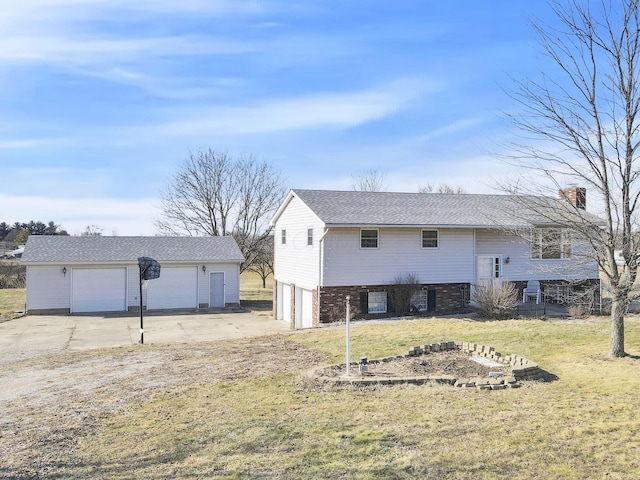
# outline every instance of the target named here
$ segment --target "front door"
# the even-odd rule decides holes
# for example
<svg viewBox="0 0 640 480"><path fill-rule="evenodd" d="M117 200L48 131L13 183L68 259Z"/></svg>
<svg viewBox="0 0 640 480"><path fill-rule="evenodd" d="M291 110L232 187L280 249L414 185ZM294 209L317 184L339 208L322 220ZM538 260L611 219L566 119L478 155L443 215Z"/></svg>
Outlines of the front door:
<svg viewBox="0 0 640 480"><path fill-rule="evenodd" d="M494 255L481 255L477 257L477 263L476 282L479 283L490 279L499 280L501 277L501 257Z"/></svg>

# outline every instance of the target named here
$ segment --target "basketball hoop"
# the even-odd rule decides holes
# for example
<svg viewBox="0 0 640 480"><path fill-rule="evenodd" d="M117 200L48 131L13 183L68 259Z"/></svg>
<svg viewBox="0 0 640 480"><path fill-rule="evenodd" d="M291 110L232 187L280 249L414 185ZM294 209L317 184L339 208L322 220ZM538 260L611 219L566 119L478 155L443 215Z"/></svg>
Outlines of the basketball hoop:
<svg viewBox="0 0 640 480"><path fill-rule="evenodd" d="M142 283L142 287L145 291L148 287L149 280L143 280Z"/></svg>

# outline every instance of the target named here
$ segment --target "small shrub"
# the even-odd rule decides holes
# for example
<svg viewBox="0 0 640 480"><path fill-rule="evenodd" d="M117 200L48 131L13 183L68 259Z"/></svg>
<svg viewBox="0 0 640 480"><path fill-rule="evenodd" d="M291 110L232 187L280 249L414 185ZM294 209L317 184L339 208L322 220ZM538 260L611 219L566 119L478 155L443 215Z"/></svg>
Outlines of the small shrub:
<svg viewBox="0 0 640 480"><path fill-rule="evenodd" d="M579 319L585 318L589 316L589 309L587 306L580 304L572 304L568 306L567 315L572 318L581 318Z"/></svg>
<svg viewBox="0 0 640 480"><path fill-rule="evenodd" d="M394 308L395 312L401 315L408 313L410 310L411 300L413 296L420 287L419 279L415 273L405 273L395 277L388 289L388 296L390 301Z"/></svg>
<svg viewBox="0 0 640 480"><path fill-rule="evenodd" d="M483 318L488 318L503 319L513 317L516 308L519 302L518 291L514 283L508 282L499 282L492 279L481 282L473 287L472 300L476 305L479 315Z"/></svg>
<svg viewBox="0 0 640 480"><path fill-rule="evenodd" d="M20 265L14 261L0 261L0 289L13 288L24 288L26 283L26 267Z"/></svg>

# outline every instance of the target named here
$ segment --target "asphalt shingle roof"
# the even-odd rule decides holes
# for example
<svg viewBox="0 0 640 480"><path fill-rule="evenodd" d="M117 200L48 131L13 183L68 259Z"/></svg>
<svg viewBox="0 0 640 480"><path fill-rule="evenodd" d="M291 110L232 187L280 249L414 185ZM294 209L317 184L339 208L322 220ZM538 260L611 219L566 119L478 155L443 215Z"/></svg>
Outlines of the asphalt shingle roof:
<svg viewBox="0 0 640 480"><path fill-rule="evenodd" d="M294 189L293 194L297 196L328 226L368 225L466 227L525 227L555 223L563 223L563 219L577 216L578 212L565 200L547 197L503 195L469 194L441 194L345 191L303 190ZM597 217L581 210L580 215L598 223Z"/></svg>
<svg viewBox="0 0 640 480"><path fill-rule="evenodd" d="M143 256L151 257L160 262L172 262L243 261L243 256L233 237L119 237L97 236L62 236L32 235L28 238L22 258L22 263L132 262L137 264L137 258Z"/></svg>

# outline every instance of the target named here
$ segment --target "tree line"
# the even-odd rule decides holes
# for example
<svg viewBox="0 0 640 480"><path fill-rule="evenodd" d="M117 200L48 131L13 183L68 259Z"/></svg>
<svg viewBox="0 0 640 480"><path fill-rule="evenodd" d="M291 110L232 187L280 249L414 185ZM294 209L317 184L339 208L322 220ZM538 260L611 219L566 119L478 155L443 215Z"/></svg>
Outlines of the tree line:
<svg viewBox="0 0 640 480"><path fill-rule="evenodd" d="M61 228L61 226L52 221L45 223L41 221L34 221L32 220L26 223L16 222L12 224L5 222L0 222L0 241L14 245L21 245L25 243L29 235L68 235L67 231Z"/></svg>

